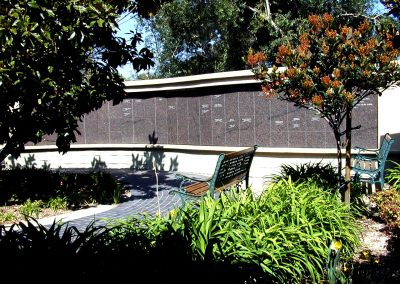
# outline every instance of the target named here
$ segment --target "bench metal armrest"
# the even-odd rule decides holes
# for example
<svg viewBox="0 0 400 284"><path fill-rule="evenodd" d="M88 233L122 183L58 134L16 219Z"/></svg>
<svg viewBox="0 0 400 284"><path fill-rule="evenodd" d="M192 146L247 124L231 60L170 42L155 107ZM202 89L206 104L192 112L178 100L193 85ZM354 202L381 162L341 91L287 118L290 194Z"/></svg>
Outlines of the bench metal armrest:
<svg viewBox="0 0 400 284"><path fill-rule="evenodd" d="M369 153L373 154L378 155L379 151L379 150L368 149L366 148L358 147L354 147L353 150L359 151L354 155L360 155L361 153L365 153L365 154Z"/></svg>
<svg viewBox="0 0 400 284"><path fill-rule="evenodd" d="M177 172L178 173L174 173L178 180L179 179L187 181L208 182L210 181L212 177L201 175L190 173Z"/></svg>

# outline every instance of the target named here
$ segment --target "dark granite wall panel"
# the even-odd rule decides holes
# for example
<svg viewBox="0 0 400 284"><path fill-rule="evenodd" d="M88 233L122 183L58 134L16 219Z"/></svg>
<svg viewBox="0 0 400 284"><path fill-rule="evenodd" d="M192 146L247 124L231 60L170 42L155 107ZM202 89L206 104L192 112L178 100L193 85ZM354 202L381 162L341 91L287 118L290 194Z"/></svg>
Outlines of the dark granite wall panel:
<svg viewBox="0 0 400 284"><path fill-rule="evenodd" d="M189 139L188 144L195 145L200 145L200 101L199 97L188 97L188 132L189 130L188 137Z"/></svg>
<svg viewBox="0 0 400 284"><path fill-rule="evenodd" d="M172 97L167 99L167 117L168 137L168 144L177 144L178 130L178 123L177 106L177 102L178 98L174 97Z"/></svg>
<svg viewBox="0 0 400 284"><path fill-rule="evenodd" d="M189 139L188 122L188 98L186 97L182 97L177 100L177 144L188 144Z"/></svg>
<svg viewBox="0 0 400 284"><path fill-rule="evenodd" d="M199 123L200 130L199 128L200 134L200 145L212 145L212 119L211 96L202 96L199 101L200 105L200 125Z"/></svg>
<svg viewBox="0 0 400 284"><path fill-rule="evenodd" d="M213 88L185 91L163 93L161 97L158 93L150 94L140 94L135 97L128 98L118 105L114 106L110 103L106 103L102 108L85 116L79 128L82 134L78 139L78 143L86 144L109 143L146 143L173 144L239 146L258 145L268 147L306 147L327 148L336 147L332 131L327 122L317 114L307 109L295 107L292 103L275 99L268 99L256 88L251 88L244 86ZM370 97L355 108L353 116L353 126L361 124L362 128L353 132L353 145L371 148L377 147L377 97ZM52 138L43 143L54 143Z"/></svg>
<svg viewBox="0 0 400 284"><path fill-rule="evenodd" d="M162 98L160 97L155 99L155 126L154 130L150 129L146 132L149 132L154 131L154 135L156 139L157 140L152 143L167 144L168 142L168 126L167 117L168 103L166 98Z"/></svg>

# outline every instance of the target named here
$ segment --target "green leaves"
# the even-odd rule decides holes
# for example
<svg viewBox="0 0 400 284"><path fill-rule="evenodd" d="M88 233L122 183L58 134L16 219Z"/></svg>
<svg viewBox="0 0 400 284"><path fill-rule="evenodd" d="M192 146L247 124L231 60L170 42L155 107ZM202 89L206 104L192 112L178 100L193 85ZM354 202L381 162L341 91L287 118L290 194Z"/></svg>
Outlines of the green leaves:
<svg viewBox="0 0 400 284"><path fill-rule="evenodd" d="M135 70L142 70L151 67L152 53L146 49L138 50L136 46L116 38L114 28L120 14L126 12L130 8L131 2L127 0L121 1L102 1L98 0L80 1L34 1L15 0L2 3L0 19L0 45L2 49L0 53L0 99L2 103L0 107L0 144L9 144L0 151L0 161L10 154L17 157L27 142L39 143L44 135L58 134L57 144L63 152L67 151L71 143L75 142L75 136L79 119L85 114L100 107L107 99L117 103L124 98L124 87L123 80L116 70L118 66L131 62ZM13 108L17 103L20 107L17 113Z"/></svg>

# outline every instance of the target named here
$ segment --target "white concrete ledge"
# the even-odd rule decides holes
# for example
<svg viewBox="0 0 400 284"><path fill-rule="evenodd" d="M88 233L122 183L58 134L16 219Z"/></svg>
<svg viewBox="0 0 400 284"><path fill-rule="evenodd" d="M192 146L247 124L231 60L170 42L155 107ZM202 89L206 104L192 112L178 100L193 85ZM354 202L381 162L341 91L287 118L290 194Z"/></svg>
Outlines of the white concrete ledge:
<svg viewBox="0 0 400 284"><path fill-rule="evenodd" d="M259 84L259 81L255 80L254 75L251 70L242 70L238 71L222 72L217 73L197 75L190 76L161 79L142 80L126 81L124 82L126 87L125 90L128 93L133 93L154 92L176 90L201 88L205 87L220 86L244 84Z"/></svg>
<svg viewBox="0 0 400 284"><path fill-rule="evenodd" d="M195 152L215 152L224 153L236 151L246 148L247 147L227 146L209 146L187 145L159 144L72 144L70 151L91 150L144 150L142 151L151 150ZM273 154L336 154L336 148L285 148L263 147L259 147L256 152L256 154L264 155ZM32 152L39 151L37 152L50 151L59 151L56 145L41 145L39 146L25 146L25 152Z"/></svg>

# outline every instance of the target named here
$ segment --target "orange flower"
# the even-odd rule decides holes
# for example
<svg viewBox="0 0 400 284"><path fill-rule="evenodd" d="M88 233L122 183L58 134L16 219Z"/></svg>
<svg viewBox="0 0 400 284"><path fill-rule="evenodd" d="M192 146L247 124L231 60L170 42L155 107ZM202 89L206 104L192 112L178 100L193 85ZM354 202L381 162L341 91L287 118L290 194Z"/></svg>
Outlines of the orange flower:
<svg viewBox="0 0 400 284"><path fill-rule="evenodd" d="M342 94L344 98L348 103L352 103L353 101L353 97L352 93L345 90L344 91L343 89Z"/></svg>
<svg viewBox="0 0 400 284"><path fill-rule="evenodd" d="M324 13L323 18L323 19L326 24L330 24L333 20L333 16L332 15L328 13Z"/></svg>
<svg viewBox="0 0 400 284"><path fill-rule="evenodd" d="M281 57L285 57L285 56L293 54L292 53L292 52L290 48L284 45L280 45L282 46L279 46L278 51L278 55Z"/></svg>
<svg viewBox="0 0 400 284"><path fill-rule="evenodd" d="M371 71L369 70L365 70L362 72L363 76L368 78L371 74Z"/></svg>
<svg viewBox="0 0 400 284"><path fill-rule="evenodd" d="M288 68L286 74L287 72L287 77L290 78L294 77L295 75L296 77L296 69L292 68Z"/></svg>
<svg viewBox="0 0 400 284"><path fill-rule="evenodd" d="M300 37L300 44L297 49L301 57L306 57L308 54L310 45L310 41L308 35L309 34L303 33Z"/></svg>
<svg viewBox="0 0 400 284"><path fill-rule="evenodd" d="M334 88L339 88L341 85L340 81L334 80L336 81L333 81L331 82L331 86Z"/></svg>
<svg viewBox="0 0 400 284"><path fill-rule="evenodd" d="M313 72L317 75L320 74L320 68L316 66L313 68Z"/></svg>
<svg viewBox="0 0 400 284"><path fill-rule="evenodd" d="M341 76L340 71L340 70L336 68L335 68L332 75L333 75L334 78L340 78L340 74Z"/></svg>
<svg viewBox="0 0 400 284"><path fill-rule="evenodd" d="M257 64L257 60L255 56L253 55L255 54L249 54L247 57L247 64L251 66L253 66Z"/></svg>
<svg viewBox="0 0 400 284"><path fill-rule="evenodd" d="M299 92L297 90L289 89L289 97L292 99L298 98L299 94Z"/></svg>
<svg viewBox="0 0 400 284"><path fill-rule="evenodd" d="M303 87L307 89L311 89L314 85L313 81L309 79L305 80L303 83Z"/></svg>
<svg viewBox="0 0 400 284"><path fill-rule="evenodd" d="M325 31L325 35L330 39L335 39L337 35L337 34L336 30L330 29L326 29Z"/></svg>
<svg viewBox="0 0 400 284"><path fill-rule="evenodd" d="M265 61L266 59L266 57L264 53L262 52L258 52L254 54L252 50L250 50L247 57L247 63L248 65L253 66L259 63L261 63Z"/></svg>
<svg viewBox="0 0 400 284"><path fill-rule="evenodd" d="M312 25L313 29L315 32L319 32L323 26L323 24L320 17L317 15L313 14L308 16L308 22Z"/></svg>
<svg viewBox="0 0 400 284"><path fill-rule="evenodd" d="M268 85L262 85L262 87L261 88L263 93L265 93L267 98L271 98L275 96L276 92L273 88L272 89L270 84L266 84Z"/></svg>
<svg viewBox="0 0 400 284"><path fill-rule="evenodd" d="M368 21L364 21L358 28L358 31L359 29L360 33L363 33L369 30L369 26L370 28Z"/></svg>
<svg viewBox="0 0 400 284"><path fill-rule="evenodd" d="M322 83L326 86L330 86L331 80L329 76L323 76L321 79Z"/></svg>
<svg viewBox="0 0 400 284"><path fill-rule="evenodd" d="M344 25L341 29L341 36L344 38L346 38L351 35L351 29L349 27L345 26Z"/></svg>
<svg viewBox="0 0 400 284"><path fill-rule="evenodd" d="M322 96L320 95L316 95L312 97L312 103L315 105L320 107L323 106L324 101L323 100Z"/></svg>
<svg viewBox="0 0 400 284"><path fill-rule="evenodd" d="M384 54L379 56L379 60L382 64L386 64L390 62L390 57Z"/></svg>
<svg viewBox="0 0 400 284"><path fill-rule="evenodd" d="M327 46L325 42L322 44L322 50L325 55L327 55L329 52L329 46Z"/></svg>
<svg viewBox="0 0 400 284"><path fill-rule="evenodd" d="M255 55L257 59L258 62L265 62L266 60L266 55L262 52L257 52Z"/></svg>

